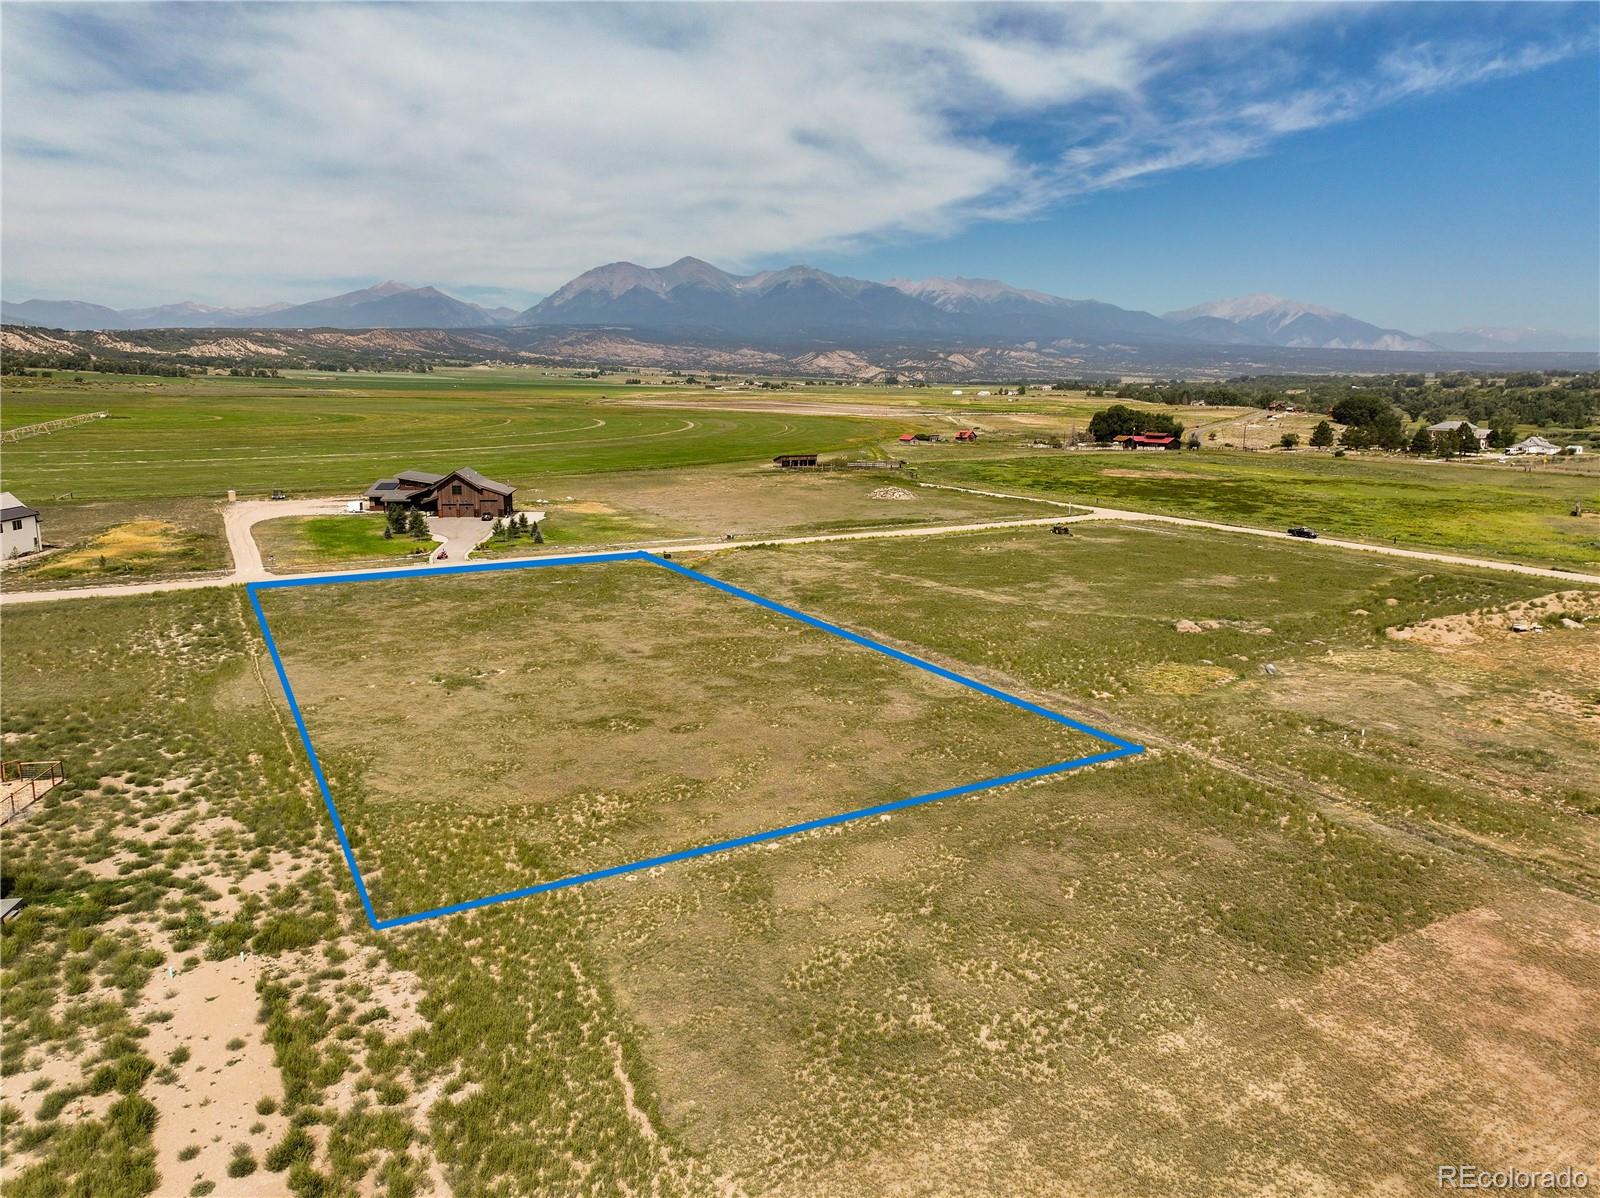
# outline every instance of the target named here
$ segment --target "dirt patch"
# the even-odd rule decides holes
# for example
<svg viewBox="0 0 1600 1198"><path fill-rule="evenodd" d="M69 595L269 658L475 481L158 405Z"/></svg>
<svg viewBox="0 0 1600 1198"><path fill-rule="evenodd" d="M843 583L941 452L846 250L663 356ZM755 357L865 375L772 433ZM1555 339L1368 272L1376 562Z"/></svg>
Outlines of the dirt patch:
<svg viewBox="0 0 1600 1198"><path fill-rule="evenodd" d="M1157 468L1151 469L1133 469L1112 467L1098 471L1101 476L1146 479L1164 479L1193 481L1194 475L1184 472Z"/></svg>
<svg viewBox="0 0 1600 1198"><path fill-rule="evenodd" d="M562 512L587 515L607 515L616 514L618 509L609 504L598 501L577 501L560 503L551 506Z"/></svg>
<svg viewBox="0 0 1600 1198"><path fill-rule="evenodd" d="M152 1025L145 1049L156 1062L168 1062L176 1049L187 1049L188 1058L172 1066L177 1077L170 1083L154 1080L145 1092L160 1113L153 1139L164 1193L185 1193L194 1182L209 1179L224 1186L229 1198L269 1198L283 1191L283 1178L262 1170L244 1179L226 1178L227 1166L236 1144L248 1144L258 1159L288 1126L283 1114L259 1115L256 1104L266 1098L281 1107L283 1096L281 1077L256 1020L256 982L266 964L262 957L248 956L203 962L188 969L159 969L149 982L141 1009L171 1016ZM195 1145L200 1153L186 1162L179 1159L180 1152ZM260 1124L264 1129L253 1134L249 1129Z"/></svg>
<svg viewBox="0 0 1600 1198"><path fill-rule="evenodd" d="M1600 617L1600 592L1573 590L1559 592L1529 600L1385 629L1385 635L1391 639L1439 647L1448 647L1477 644L1485 641L1506 640L1530 634L1513 631L1513 625L1520 624L1548 626L1564 615L1586 621Z"/></svg>
<svg viewBox="0 0 1600 1198"><path fill-rule="evenodd" d="M96 536L80 547L54 556L48 565L37 571L38 576L75 573L93 569L114 570L128 563L153 561L181 555L185 551L188 534L170 522L145 519L133 521L115 526Z"/></svg>

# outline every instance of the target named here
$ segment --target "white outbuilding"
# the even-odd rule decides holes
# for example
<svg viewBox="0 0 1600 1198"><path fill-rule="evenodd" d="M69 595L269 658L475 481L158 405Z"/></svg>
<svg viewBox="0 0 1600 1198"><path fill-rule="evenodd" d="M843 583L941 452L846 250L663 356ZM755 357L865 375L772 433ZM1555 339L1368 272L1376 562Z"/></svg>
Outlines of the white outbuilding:
<svg viewBox="0 0 1600 1198"><path fill-rule="evenodd" d="M1510 455L1519 455L1555 456L1561 452L1561 448L1549 441L1537 435L1533 435L1507 448L1506 453Z"/></svg>
<svg viewBox="0 0 1600 1198"><path fill-rule="evenodd" d="M12 493L4 492L0 494L0 559L10 559L38 551L42 548L42 533L39 511L20 502Z"/></svg>

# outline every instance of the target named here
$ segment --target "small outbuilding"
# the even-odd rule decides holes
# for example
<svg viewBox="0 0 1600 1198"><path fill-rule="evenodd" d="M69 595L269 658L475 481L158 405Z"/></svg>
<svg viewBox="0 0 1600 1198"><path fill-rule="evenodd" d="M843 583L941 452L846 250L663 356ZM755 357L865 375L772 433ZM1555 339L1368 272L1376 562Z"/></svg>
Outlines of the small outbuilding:
<svg viewBox="0 0 1600 1198"><path fill-rule="evenodd" d="M803 454L782 454L775 457L772 462L781 469L801 469L816 468L818 464L818 453Z"/></svg>
<svg viewBox="0 0 1600 1198"><path fill-rule="evenodd" d="M1172 434L1148 433L1114 436L1113 441L1125 449L1140 450L1163 450L1177 448L1178 438Z"/></svg>
<svg viewBox="0 0 1600 1198"><path fill-rule="evenodd" d="M1506 451L1507 455L1555 456L1561 452L1561 448L1544 438L1537 435L1533 435L1509 447Z"/></svg>
<svg viewBox="0 0 1600 1198"><path fill-rule="evenodd" d="M42 547L42 527L39 511L21 502L12 493L4 492L0 494L0 559L10 559L39 551Z"/></svg>

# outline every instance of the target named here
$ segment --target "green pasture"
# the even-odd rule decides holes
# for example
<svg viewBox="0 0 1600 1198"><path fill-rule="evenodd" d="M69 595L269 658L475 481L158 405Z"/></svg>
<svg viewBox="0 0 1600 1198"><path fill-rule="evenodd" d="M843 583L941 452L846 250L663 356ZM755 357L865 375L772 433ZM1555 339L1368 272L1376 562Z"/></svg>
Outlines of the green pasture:
<svg viewBox="0 0 1600 1198"><path fill-rule="evenodd" d="M910 427L890 419L624 407L598 403L601 392L581 380L477 386L452 378L384 376L381 380L337 375L326 381L200 379L78 389L44 385L54 380L23 380L6 387L6 422L29 424L99 408L111 412L110 418L6 446L6 488L40 505L69 494L73 500L138 497L256 495L278 488L301 494L350 492L402 467L442 471L465 464L521 487L552 474L670 467L763 459L784 451L836 451L865 448Z"/></svg>
<svg viewBox="0 0 1600 1198"><path fill-rule="evenodd" d="M292 569L375 559L397 558L431 553L438 543L430 539L415 539L405 533L384 539L385 517L381 514L289 517L265 521L254 526L253 533L268 569Z"/></svg>
<svg viewBox="0 0 1600 1198"><path fill-rule="evenodd" d="M1371 457L1334 458L1330 455L1256 455L1218 450L1178 453L1067 453L965 462L944 460L922 467L923 479L1114 507L1276 528L1306 523L1328 535L1588 570L1600 564L1600 475ZM1580 502L1587 514L1575 518L1570 512Z"/></svg>

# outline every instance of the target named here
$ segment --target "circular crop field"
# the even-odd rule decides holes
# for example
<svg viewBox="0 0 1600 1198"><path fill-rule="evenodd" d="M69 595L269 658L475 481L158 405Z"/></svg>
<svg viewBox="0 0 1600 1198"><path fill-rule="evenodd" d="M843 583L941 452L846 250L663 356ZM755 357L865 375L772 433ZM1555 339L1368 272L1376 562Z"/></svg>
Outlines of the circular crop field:
<svg viewBox="0 0 1600 1198"><path fill-rule="evenodd" d="M41 500L71 493L74 499L221 495L231 488L246 494L282 489L333 494L363 488L377 478L408 468L442 472L467 465L514 485L529 486L544 475L761 460L786 451L827 452L873 442L900 430L889 419L608 405L598 396L551 394L549 389L386 388L385 380L364 391L250 384L246 394L216 384L17 396L30 420L46 420L99 407L110 415L52 435L29 438L6 447L7 487Z"/></svg>

